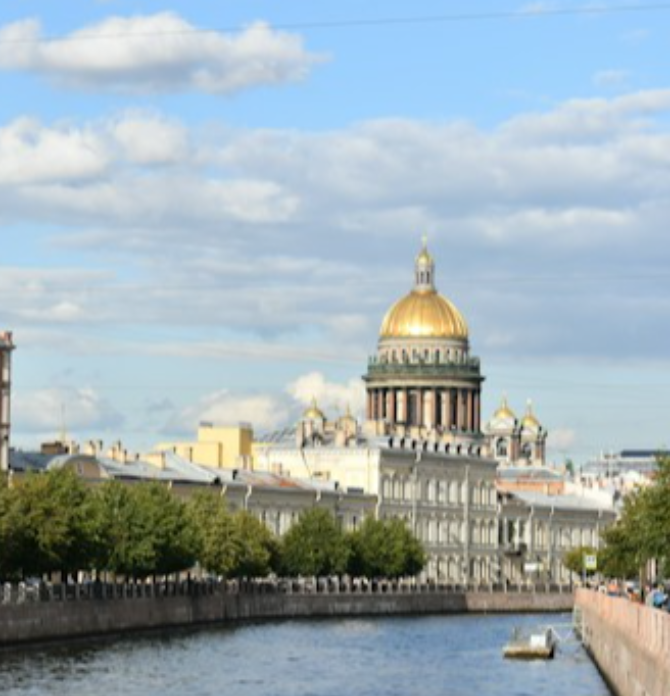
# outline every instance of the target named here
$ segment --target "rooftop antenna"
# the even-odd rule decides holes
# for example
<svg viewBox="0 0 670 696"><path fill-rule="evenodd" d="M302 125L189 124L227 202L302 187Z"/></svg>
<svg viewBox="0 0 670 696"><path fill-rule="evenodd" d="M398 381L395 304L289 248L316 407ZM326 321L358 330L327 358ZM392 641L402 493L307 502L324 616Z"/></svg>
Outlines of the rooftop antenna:
<svg viewBox="0 0 670 696"><path fill-rule="evenodd" d="M61 403L61 426L59 436L59 442L64 446L67 442L66 415L66 408L64 403Z"/></svg>

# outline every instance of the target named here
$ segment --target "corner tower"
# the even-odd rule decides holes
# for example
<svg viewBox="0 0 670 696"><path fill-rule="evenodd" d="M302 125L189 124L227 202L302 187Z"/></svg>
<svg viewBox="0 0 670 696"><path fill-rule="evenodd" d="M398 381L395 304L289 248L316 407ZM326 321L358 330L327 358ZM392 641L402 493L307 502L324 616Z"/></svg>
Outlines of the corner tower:
<svg viewBox="0 0 670 696"><path fill-rule="evenodd" d="M478 358L470 356L467 322L457 308L437 291L435 283L435 263L424 238L423 246L415 260L414 288L388 310L382 322L376 356L369 360L367 373L363 378L366 383L367 399L367 419L378 434L425 437L448 441L479 441L481 437L480 405L482 377Z"/></svg>
<svg viewBox="0 0 670 696"><path fill-rule="evenodd" d="M9 467L10 419L11 370L11 354L14 348L11 332L0 333L0 471L8 471Z"/></svg>

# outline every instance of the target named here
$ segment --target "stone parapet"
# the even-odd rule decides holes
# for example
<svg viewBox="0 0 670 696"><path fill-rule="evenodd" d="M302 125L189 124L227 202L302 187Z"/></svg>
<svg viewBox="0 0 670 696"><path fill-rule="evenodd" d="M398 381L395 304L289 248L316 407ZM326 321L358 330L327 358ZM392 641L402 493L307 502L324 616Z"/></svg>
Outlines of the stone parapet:
<svg viewBox="0 0 670 696"><path fill-rule="evenodd" d="M30 601L0 605L0 648L16 647L25 644L55 641L61 642L89 637L232 622L240 620L269 620L294 618L363 616L475 613L501 613L567 611L572 608L573 595L569 593L462 591L438 591L429 587L409 589L382 587L344 591L329 589L317 584L274 592L267 587L255 589L234 585L192 594L169 593L137 596L133 593L114 593L114 599L62 599L58 601Z"/></svg>
<svg viewBox="0 0 670 696"><path fill-rule="evenodd" d="M584 644L617 696L668 696L670 692L670 614L629 600L623 597L613 597L593 591L580 589L576 595L575 606L581 618L582 637Z"/></svg>

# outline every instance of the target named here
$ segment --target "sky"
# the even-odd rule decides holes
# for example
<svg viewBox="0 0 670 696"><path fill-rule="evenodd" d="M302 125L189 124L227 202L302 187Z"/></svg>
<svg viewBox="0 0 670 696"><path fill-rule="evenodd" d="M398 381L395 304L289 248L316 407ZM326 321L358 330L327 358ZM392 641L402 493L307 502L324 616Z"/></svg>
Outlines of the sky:
<svg viewBox="0 0 670 696"><path fill-rule="evenodd" d="M162 440L192 438L199 421L252 422L258 434L294 422L314 396L329 417L363 410L363 375L386 310L412 287L413 263L424 233L436 262L437 286L459 309L469 323L471 353L480 357L484 376L483 420L488 420L504 396L521 417L529 400L549 435L549 460L582 462L606 450L667 447L670 418L670 3L618 2L382 2L191 2L18 0L0 9L0 327L14 331L13 444L30 449L65 432L70 439L121 441L130 449L146 450Z"/></svg>

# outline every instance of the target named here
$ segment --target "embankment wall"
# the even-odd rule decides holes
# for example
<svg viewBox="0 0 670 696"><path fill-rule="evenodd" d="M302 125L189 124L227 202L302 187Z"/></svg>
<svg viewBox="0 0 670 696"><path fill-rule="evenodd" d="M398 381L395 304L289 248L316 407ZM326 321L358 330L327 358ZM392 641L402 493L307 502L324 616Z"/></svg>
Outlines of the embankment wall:
<svg viewBox="0 0 670 696"><path fill-rule="evenodd" d="M27 602L0 607L0 648L39 642L69 640L92 636L101 636L138 631L155 630L241 621L344 616L443 614L473 612L522 612L569 611L573 604L573 594L458 592L354 594L268 594L217 592L200 596L178 596L105 600L93 599L74 601Z"/></svg>
<svg viewBox="0 0 670 696"><path fill-rule="evenodd" d="M663 611L632 602L622 597L612 597L592 591L580 589L576 594L576 605L582 616L582 631L584 644L617 696L670 696L670 614Z"/></svg>

